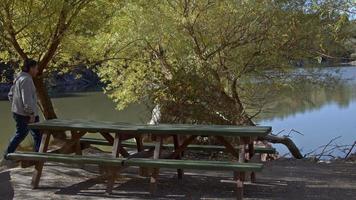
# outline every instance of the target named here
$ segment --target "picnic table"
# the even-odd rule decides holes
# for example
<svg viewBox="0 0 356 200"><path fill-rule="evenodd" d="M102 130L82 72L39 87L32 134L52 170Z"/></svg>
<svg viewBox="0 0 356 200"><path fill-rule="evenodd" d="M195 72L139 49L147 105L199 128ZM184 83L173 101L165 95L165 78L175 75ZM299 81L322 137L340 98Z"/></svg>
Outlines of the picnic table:
<svg viewBox="0 0 356 200"><path fill-rule="evenodd" d="M33 188L37 188L40 180L45 161L61 161L71 163L85 162L85 163L111 166L110 171L111 175L108 180L107 188L107 192L111 194L117 174L124 167L132 166L147 167L153 167L154 169L150 180L152 193L155 189L159 172L159 168L173 168L177 169L178 177L182 178L183 168L192 169L231 170L235 172L235 179L237 183L238 199L242 199L242 188L245 177L245 172L250 171L254 178L254 172L262 169L261 164L246 163L250 157L254 154L254 142L259 137L265 136L271 132L271 127L260 126L252 127L246 127L222 125L198 125L176 124L164 124L154 125L132 124L117 122L107 122L84 120L71 120L55 119L28 125L32 129L38 129L42 134L42 139L40 148L38 153L16 153L11 156L15 159L26 160L37 160L32 180L32 184ZM181 162L182 154L194 141L198 136L209 137L214 137L236 160L229 162L209 161L189 161ZM100 134L108 144L112 146L112 159L101 158L97 158L82 156L82 150L81 139L88 133L93 133ZM54 154L51 157L47 152L51 135L64 131L70 133L70 141L65 146L72 148L76 156L70 157L64 155ZM164 139L172 136L173 142L173 149L165 159L160 158L163 145ZM127 140L135 139L137 152L132 154L125 149L123 145ZM145 150L142 138L147 135L151 135L154 141L153 147L149 150ZM230 138L240 138L239 149L236 149ZM148 152L153 152L153 158L149 159L144 156Z"/></svg>

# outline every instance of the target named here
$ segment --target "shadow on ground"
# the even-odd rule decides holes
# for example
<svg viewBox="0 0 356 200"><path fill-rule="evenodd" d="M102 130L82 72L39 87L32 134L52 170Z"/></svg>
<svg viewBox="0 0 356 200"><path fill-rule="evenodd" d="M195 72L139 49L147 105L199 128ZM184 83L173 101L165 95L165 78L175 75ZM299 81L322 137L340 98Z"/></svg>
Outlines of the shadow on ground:
<svg viewBox="0 0 356 200"><path fill-rule="evenodd" d="M0 173L0 199L3 200L12 200L14 197L14 190L12 186L11 181L10 172L6 171Z"/></svg>
<svg viewBox="0 0 356 200"><path fill-rule="evenodd" d="M116 183L114 190L112 195L105 195L105 183L97 178L97 173L93 170L83 170L72 166L47 164L44 169L43 176L38 190L32 190L30 186L31 173L33 169L15 169L10 172L1 174L1 192L3 187L7 187L8 193L1 196L2 197L6 195L15 199L118 199L234 199L234 193L235 185L231 178L233 173L217 172L187 171L182 181L178 180L174 170L161 170L157 192L155 196L149 195L149 179L137 176L137 169L134 168L126 169ZM328 164L320 164L303 161L275 161L267 164L262 174L258 174L258 181L254 184L246 182L245 189L245 195L246 199L266 200L268 199L279 200L299 200L303 199L320 200L334 200L353 199L356 195L356 187L355 182L356 178L355 163L351 164L344 163ZM12 179L10 183L10 173ZM13 189L11 186L12 181Z"/></svg>
<svg viewBox="0 0 356 200"><path fill-rule="evenodd" d="M94 178L71 186L59 189L56 194L62 195L94 197L118 199L234 199L234 194L235 185L231 179L224 179L217 177L193 175L183 177L185 179L179 181L176 177L172 177L162 176L159 181L159 185L156 195L152 196L148 193L149 189L149 179L133 178L123 183L116 185L113 195L105 195L105 185ZM245 197L251 199L287 199L291 200L312 199L318 200L321 199L353 199L356 189L346 189L325 187L324 185L318 186L308 187L306 181L281 181L261 179L256 184L246 183L245 188ZM101 190L98 190L97 185L101 185ZM339 194L336 198L335 194Z"/></svg>

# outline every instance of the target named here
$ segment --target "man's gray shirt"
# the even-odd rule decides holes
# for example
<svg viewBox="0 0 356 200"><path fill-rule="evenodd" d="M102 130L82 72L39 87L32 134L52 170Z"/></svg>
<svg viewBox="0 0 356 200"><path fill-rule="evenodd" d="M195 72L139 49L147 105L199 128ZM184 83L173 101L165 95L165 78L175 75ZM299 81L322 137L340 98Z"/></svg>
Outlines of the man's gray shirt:
<svg viewBox="0 0 356 200"><path fill-rule="evenodd" d="M36 89L32 78L31 75L25 72L22 72L18 74L18 75L15 79L14 84L11 88L10 91L8 95L10 101L12 105L12 112L23 116L29 116L31 115L38 116L37 99Z"/></svg>

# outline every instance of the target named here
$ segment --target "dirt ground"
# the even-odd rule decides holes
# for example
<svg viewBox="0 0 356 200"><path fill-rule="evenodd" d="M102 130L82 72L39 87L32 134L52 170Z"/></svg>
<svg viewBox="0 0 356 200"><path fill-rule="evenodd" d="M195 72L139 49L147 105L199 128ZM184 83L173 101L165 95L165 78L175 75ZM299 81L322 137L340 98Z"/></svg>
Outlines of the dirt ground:
<svg viewBox="0 0 356 200"><path fill-rule="evenodd" d="M184 179L179 181L176 177L175 170L169 170L161 169L157 194L156 196L150 196L148 191L149 185L149 179L138 176L137 169L133 168L125 169L115 185L114 194L109 196L105 194L105 184L97 180L97 170L93 167L86 167L86 170L81 169L74 166L62 165L47 163L44 169L39 189L32 190L30 185L33 168L25 168L27 169L16 168L0 172L0 200L21 199L81 199L85 200L110 199L133 199L137 200L144 199L234 199L234 192L235 184L231 181L232 173L225 172L185 171ZM335 200L347 200L356 199L356 163L341 161L329 163L317 163L305 160L284 159L282 160L271 161L266 163L263 172L257 175L257 181L254 185L248 182L245 185L245 199L265 200L269 199L278 200L294 200L309 199L322 200L326 199Z"/></svg>

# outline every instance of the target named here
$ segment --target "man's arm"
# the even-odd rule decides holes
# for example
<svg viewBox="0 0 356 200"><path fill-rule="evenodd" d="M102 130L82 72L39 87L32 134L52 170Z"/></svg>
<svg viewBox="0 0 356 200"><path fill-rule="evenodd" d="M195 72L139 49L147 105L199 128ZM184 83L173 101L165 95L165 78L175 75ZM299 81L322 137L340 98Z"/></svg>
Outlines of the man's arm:
<svg viewBox="0 0 356 200"><path fill-rule="evenodd" d="M33 95L37 95L36 94L32 94L35 92L33 88L33 83L31 79L27 78L25 78L22 82L20 86L21 90L21 96L24 107L24 112L29 116L33 116L36 104L34 101Z"/></svg>
<svg viewBox="0 0 356 200"><path fill-rule="evenodd" d="M12 85L8 94L8 98L11 103L12 103L13 99L13 91L14 89L15 85L16 84Z"/></svg>
<svg viewBox="0 0 356 200"><path fill-rule="evenodd" d="M16 86L16 83L18 79L18 77L14 76L14 78L13 85L12 85L8 94L8 98L11 103L13 102L14 91Z"/></svg>

